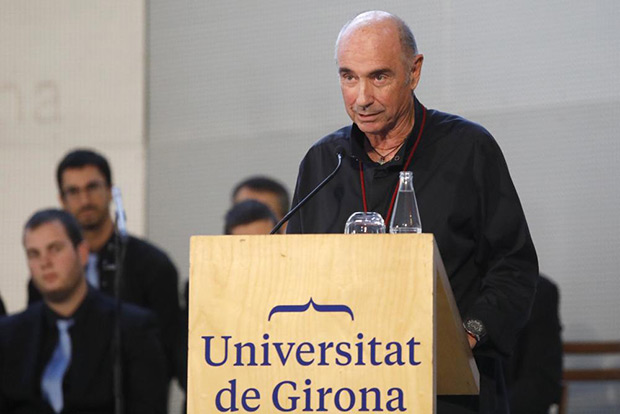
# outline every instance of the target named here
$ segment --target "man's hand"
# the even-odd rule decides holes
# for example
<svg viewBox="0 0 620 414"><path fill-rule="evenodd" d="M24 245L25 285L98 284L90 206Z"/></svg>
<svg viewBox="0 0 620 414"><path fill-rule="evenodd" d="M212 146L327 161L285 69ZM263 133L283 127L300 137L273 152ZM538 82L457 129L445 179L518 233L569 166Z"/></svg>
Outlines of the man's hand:
<svg viewBox="0 0 620 414"><path fill-rule="evenodd" d="M466 331L467 335L467 337L470 347L470 349L473 349L477 343L477 341L475 337L473 335Z"/></svg>

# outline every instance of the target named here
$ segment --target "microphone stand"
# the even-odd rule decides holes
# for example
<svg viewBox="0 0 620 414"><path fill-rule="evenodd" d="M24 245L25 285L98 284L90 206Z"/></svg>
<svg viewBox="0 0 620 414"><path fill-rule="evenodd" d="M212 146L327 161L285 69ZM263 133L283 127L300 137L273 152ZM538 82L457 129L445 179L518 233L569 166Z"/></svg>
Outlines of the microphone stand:
<svg viewBox="0 0 620 414"><path fill-rule="evenodd" d="M115 414L124 414L124 408L123 382L122 351L121 324L121 312L122 308L121 291L121 284L123 280L123 267L125 258L127 243L127 237L119 232L118 226L119 214L125 214L116 210L115 229L115 276L114 287L115 303L114 324L113 347L113 383Z"/></svg>

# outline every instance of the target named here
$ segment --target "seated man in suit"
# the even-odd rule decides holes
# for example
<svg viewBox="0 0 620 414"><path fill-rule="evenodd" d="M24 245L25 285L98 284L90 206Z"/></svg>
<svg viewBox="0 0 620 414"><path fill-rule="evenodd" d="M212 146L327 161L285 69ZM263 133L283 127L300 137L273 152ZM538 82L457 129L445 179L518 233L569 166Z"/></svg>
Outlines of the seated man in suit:
<svg viewBox="0 0 620 414"><path fill-rule="evenodd" d="M21 313L0 319L0 412L4 414L21 413L113 413L115 404L113 372L114 351L115 301L89 286L86 281L84 268L88 260L88 246L84 240L78 223L68 212L51 209L37 212L25 223L23 242L33 282L44 300L32 305ZM132 305L124 304L120 313L122 384L125 413L165 413L166 381L166 362L154 316L147 311Z"/></svg>
<svg viewBox="0 0 620 414"><path fill-rule="evenodd" d="M247 199L233 205L227 212L225 216L224 234L229 235L251 235L268 234L277 223L275 215L267 205L254 199ZM184 291L185 309L182 315L182 325L184 328L180 337L180 343L177 347L179 351L179 356L178 360L180 365L177 369L179 382L184 390L187 390L187 351L188 331L189 293L189 281L186 281Z"/></svg>
<svg viewBox="0 0 620 414"><path fill-rule="evenodd" d="M273 213L277 223L288 213L290 205L290 197L288 191L284 185L273 179L265 176L253 176L244 180L236 185L232 193L232 203L235 205L246 200L256 200L266 205ZM284 234L286 227L286 222L279 231Z"/></svg>
<svg viewBox="0 0 620 414"><path fill-rule="evenodd" d="M116 249L114 225L110 208L113 183L111 167L106 158L100 154L90 150L77 149L68 153L59 163L56 171L59 199L64 210L72 214L80 225L90 250L86 272L87 281L93 287L114 297L114 282L116 275ZM168 375L172 375L174 360L174 346L179 324L178 275L175 267L167 255L157 247L143 239L129 235L123 261L123 272L120 295L124 301L150 310L154 313L162 333L162 341L168 364ZM31 282L29 288L29 303L34 303L41 299L38 291Z"/></svg>
<svg viewBox="0 0 620 414"><path fill-rule="evenodd" d="M259 201L252 199L247 199L236 204L226 213L225 220L224 234L229 235L246 235L269 234L272 228L277 224L277 220L271 209L265 204Z"/></svg>

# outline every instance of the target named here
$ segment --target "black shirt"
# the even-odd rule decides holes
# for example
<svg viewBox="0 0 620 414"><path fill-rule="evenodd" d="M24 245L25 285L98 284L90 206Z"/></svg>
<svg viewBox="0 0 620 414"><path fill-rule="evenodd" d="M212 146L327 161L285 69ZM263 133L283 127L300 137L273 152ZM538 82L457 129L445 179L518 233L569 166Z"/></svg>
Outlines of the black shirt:
<svg viewBox="0 0 620 414"><path fill-rule="evenodd" d="M85 299L71 317L73 323L69 330L72 346L70 364L63 379L64 414L108 414L114 412L112 341L115 317L115 300L90 287ZM0 319L0 413L28 413L53 414L53 410L41 395L41 376L50 358L58 340L56 321L59 317L41 301L28 307L24 312ZM127 413L165 413L167 389L166 363L155 318L149 311L129 304L123 304L121 316L122 358L124 400Z"/></svg>
<svg viewBox="0 0 620 414"><path fill-rule="evenodd" d="M343 233L346 219L354 212L363 210L360 170L362 164L369 210L379 212L385 217L401 170L422 128L421 138L408 169L413 172L414 186L419 207L423 232L434 234L446 268L461 315L481 320L487 329L489 340L478 352L486 351L508 355L512 351L518 331L526 322L533 297L538 271L537 258L524 215L503 156L495 140L484 128L460 117L425 108L415 99L415 123L406 143L391 162L381 165L370 160L363 149L365 136L354 123L323 138L308 151L300 166L293 206L334 169L337 163L336 149L340 146L346 147L349 155L335 178L328 184L292 218L287 233Z"/></svg>
<svg viewBox="0 0 620 414"><path fill-rule="evenodd" d="M407 169L412 172L423 232L433 233L442 257L461 316L482 320L489 335L484 343L475 347L474 352L480 373L481 389L479 399L466 396L441 397L438 401L438 413L474 412L495 414L508 412L507 401L502 372L502 359L511 353L519 331L527 321L538 275L537 257L519 199L509 174L503 154L491 134L481 126L454 115L425 109L414 96L415 122L405 144L391 161L383 165L373 162L364 151L365 135L353 124L324 137L311 147L301 163L293 201L294 206L322 181L337 165L336 149L344 147L348 154L339 173L291 219L287 228L287 233L342 233L347 219L352 213L363 210L361 174L365 182L368 209L386 216L398 178L419 136L420 140Z"/></svg>

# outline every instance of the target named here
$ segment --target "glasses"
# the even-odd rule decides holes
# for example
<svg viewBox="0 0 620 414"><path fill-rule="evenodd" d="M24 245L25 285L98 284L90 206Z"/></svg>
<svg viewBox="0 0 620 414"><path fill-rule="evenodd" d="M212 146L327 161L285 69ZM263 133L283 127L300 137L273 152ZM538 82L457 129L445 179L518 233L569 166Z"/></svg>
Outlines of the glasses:
<svg viewBox="0 0 620 414"><path fill-rule="evenodd" d="M73 186L68 187L63 190L63 194L66 198L71 199L78 199L83 192L87 195L91 196L99 193L106 188L106 184L102 181L95 181L88 183L85 187L81 188Z"/></svg>

